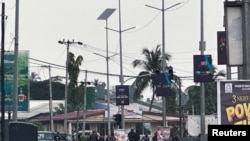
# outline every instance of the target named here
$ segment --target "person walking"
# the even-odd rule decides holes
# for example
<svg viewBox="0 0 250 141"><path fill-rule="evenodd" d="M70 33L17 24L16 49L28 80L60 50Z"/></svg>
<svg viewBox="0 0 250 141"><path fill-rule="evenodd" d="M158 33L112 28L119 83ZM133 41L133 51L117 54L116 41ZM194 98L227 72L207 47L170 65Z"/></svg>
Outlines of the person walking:
<svg viewBox="0 0 250 141"><path fill-rule="evenodd" d="M152 138L152 141L157 141L157 132L155 132Z"/></svg>
<svg viewBox="0 0 250 141"><path fill-rule="evenodd" d="M135 129L131 129L129 133L128 134L128 141L136 141L136 134L134 130Z"/></svg>
<svg viewBox="0 0 250 141"><path fill-rule="evenodd" d="M149 138L148 134L146 132L145 134L142 138L141 141L150 141Z"/></svg>
<svg viewBox="0 0 250 141"><path fill-rule="evenodd" d="M59 141L61 138L60 133L58 131L54 137L55 141Z"/></svg>
<svg viewBox="0 0 250 141"><path fill-rule="evenodd" d="M97 131L93 130L93 131L89 138L89 141L98 141L98 138Z"/></svg>

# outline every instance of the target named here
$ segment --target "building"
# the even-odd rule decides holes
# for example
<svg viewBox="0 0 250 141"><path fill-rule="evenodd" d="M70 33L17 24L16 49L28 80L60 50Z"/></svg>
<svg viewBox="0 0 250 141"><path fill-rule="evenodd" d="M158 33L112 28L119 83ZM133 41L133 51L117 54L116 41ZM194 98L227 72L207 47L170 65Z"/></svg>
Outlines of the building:
<svg viewBox="0 0 250 141"><path fill-rule="evenodd" d="M157 126L162 126L162 111L153 107L151 112L148 111L150 107L134 102L124 106L125 124L125 129L129 129L133 128L138 130L142 135L146 132L152 133L157 130ZM51 130L50 122L49 101L47 100L30 100L30 111L26 112L18 112L18 120L25 120L36 121L41 122L45 130ZM85 120L86 126L86 130L96 129L103 135L107 133L108 115L107 108L107 104L103 102L96 102L96 109L88 110L86 111ZM68 125L68 131L71 135L76 129L77 125L81 128L84 120L84 113L81 109L81 111L76 111L65 114L54 115L52 119L53 120L54 130L57 131L63 132L64 128L64 119L67 119ZM110 105L110 118L111 126L112 130L119 129L114 120L113 115L121 113L120 108L112 103ZM178 124L180 120L179 115L167 115L166 119L169 125L173 123ZM64 104L64 101L59 101L53 100L53 107L58 107L59 103Z"/></svg>

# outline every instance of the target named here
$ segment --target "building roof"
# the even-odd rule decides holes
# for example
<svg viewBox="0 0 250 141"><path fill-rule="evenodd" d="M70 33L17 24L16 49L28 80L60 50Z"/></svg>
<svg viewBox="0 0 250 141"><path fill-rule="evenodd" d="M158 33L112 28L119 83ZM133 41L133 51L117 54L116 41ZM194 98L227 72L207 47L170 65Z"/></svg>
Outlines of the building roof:
<svg viewBox="0 0 250 141"><path fill-rule="evenodd" d="M42 114L47 114L50 112L49 107L49 100L30 100L30 110L28 111L18 111L17 116L19 120L29 119ZM131 103L128 105L124 105L125 115L126 113L126 118L141 118L142 112L144 111L148 111L149 107L148 106L136 103ZM106 112L107 107L107 103L103 102L96 102L96 108L98 109L91 110L87 110L86 117L92 116L95 115L100 115L104 114L106 119L108 117L107 110ZM110 115L113 116L114 114L118 114L121 113L120 106L116 106L116 105L111 103L110 106ZM52 105L52 110L60 104L60 103L64 105L64 100L53 100ZM68 119L72 119L73 120L77 118L77 111L73 111L75 112L68 113L67 116ZM59 114L61 115L56 115L53 117L55 121L56 120L60 120L66 116L65 114ZM162 113L161 110L158 110L154 108L152 108L152 112L155 113ZM83 112L82 109L79 113L78 118L80 117L81 119L83 116ZM45 117L42 118L46 118L46 115Z"/></svg>
<svg viewBox="0 0 250 141"><path fill-rule="evenodd" d="M36 116L42 113L49 113L50 109L49 111L49 100L30 100L30 107L29 111L18 111L17 114L17 118L20 120L24 119L28 119L32 117ZM53 108L51 109L54 109L54 107L58 107L58 104L62 103L64 106L64 101L62 100L53 100L52 105Z"/></svg>
<svg viewBox="0 0 250 141"><path fill-rule="evenodd" d="M69 120L73 120L79 118L77 119L82 119L84 115L84 113L85 113L86 118L93 116L100 115L104 115L105 113L105 109L97 109L93 110L86 110L86 112L81 111L80 110L78 114L78 111L71 112L66 114L62 114L53 116L53 120L64 120L66 118Z"/></svg>

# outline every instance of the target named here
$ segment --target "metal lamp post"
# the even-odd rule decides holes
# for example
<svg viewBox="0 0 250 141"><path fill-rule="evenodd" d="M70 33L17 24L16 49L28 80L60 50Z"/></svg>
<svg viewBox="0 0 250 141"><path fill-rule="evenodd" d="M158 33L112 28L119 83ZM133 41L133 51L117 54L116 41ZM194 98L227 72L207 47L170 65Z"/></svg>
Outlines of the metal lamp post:
<svg viewBox="0 0 250 141"><path fill-rule="evenodd" d="M165 58L165 11L170 9L182 3L180 2L175 4L167 8L165 8L164 0L162 0L162 8L160 9L152 6L146 5L148 7L158 10L162 11L162 57L163 61L162 62L162 70L163 72L167 71L164 69L166 69ZM163 126L166 127L166 99L164 96L162 100L163 108Z"/></svg>
<svg viewBox="0 0 250 141"><path fill-rule="evenodd" d="M106 22L106 29L105 27L106 31L106 57L107 67L106 65L107 69L107 99L108 115L108 135L111 135L111 130L110 115L110 101L109 86L109 57L110 59L108 52L108 19L116 9L107 8L97 19L98 20L105 20ZM98 55L100 54L95 54ZM100 56L102 56L101 54Z"/></svg>
<svg viewBox="0 0 250 141"><path fill-rule="evenodd" d="M119 33L119 37L120 51L120 82L122 86L124 84L123 71L122 50L122 32L128 31L129 30L134 28L136 27L132 27L124 30L121 29L121 5L120 0L119 1L118 5L119 7L119 30L115 30L110 28L105 27L108 29ZM121 118L122 122L122 129L125 129L125 125L124 110L124 105L121 105L121 110L122 120Z"/></svg>
<svg viewBox="0 0 250 141"><path fill-rule="evenodd" d="M201 141L205 141L205 86L204 82L202 82L200 83L201 93L201 100L200 98L201 109L200 120ZM199 47L201 55L205 54L204 53L205 48L204 33L204 24L203 7L203 0L201 0L200 19L201 17L200 22L201 26L200 27L200 40L201 38L200 42Z"/></svg>
<svg viewBox="0 0 250 141"><path fill-rule="evenodd" d="M75 42L73 39L72 41L68 40L66 42L63 38L63 40L59 40L58 43L63 44L65 44L67 48L67 52L66 63L66 71L65 86L65 105L64 114L67 114L67 104L68 88L68 66L69 48L71 44L75 44L82 45L82 42ZM64 121L64 129L65 133L68 133L67 128L67 115Z"/></svg>

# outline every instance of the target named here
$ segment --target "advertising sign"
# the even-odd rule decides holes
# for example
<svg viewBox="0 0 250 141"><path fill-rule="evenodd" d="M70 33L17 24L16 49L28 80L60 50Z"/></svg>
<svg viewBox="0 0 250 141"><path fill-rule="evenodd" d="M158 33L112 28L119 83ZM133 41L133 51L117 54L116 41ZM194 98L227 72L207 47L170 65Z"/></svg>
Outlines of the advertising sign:
<svg viewBox="0 0 250 141"><path fill-rule="evenodd" d="M221 124L243 125L250 125L250 80L226 80L222 81L218 81L217 84L217 100L218 106L217 104L218 118L218 123Z"/></svg>
<svg viewBox="0 0 250 141"><path fill-rule="evenodd" d="M115 141L128 141L128 136L127 138L129 131L128 130L122 129L115 129L114 132Z"/></svg>
<svg viewBox="0 0 250 141"><path fill-rule="evenodd" d="M27 51L19 51L18 54L18 94L17 98L18 102L18 111L28 111L29 109L29 92L28 88L29 84L28 85L29 81L28 76L29 78L28 69L28 62L29 52ZM14 85L13 87L14 73L14 51L8 51L10 52L5 52L4 57L4 65L5 71L4 69L5 77L5 110L8 111L12 111L13 109L13 91Z"/></svg>
<svg viewBox="0 0 250 141"><path fill-rule="evenodd" d="M224 31L218 31L217 34L217 53L218 61L218 65L226 65L227 63L227 54L226 39L226 32Z"/></svg>
<svg viewBox="0 0 250 141"><path fill-rule="evenodd" d="M154 78L153 82L156 88L156 96L169 96L171 93L171 80L169 79L169 75L166 73L156 73Z"/></svg>
<svg viewBox="0 0 250 141"><path fill-rule="evenodd" d="M169 140L170 134L170 127L164 127L160 126L156 128L158 129L157 132L157 141L164 141Z"/></svg>
<svg viewBox="0 0 250 141"><path fill-rule="evenodd" d="M213 72L212 59L211 55L194 55L193 57L194 65L193 63L194 67L194 82L209 82L213 81Z"/></svg>
<svg viewBox="0 0 250 141"><path fill-rule="evenodd" d="M116 85L116 105L129 105L129 86L127 85Z"/></svg>

